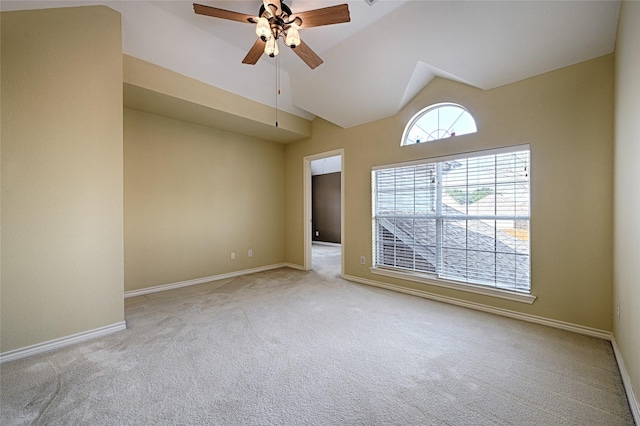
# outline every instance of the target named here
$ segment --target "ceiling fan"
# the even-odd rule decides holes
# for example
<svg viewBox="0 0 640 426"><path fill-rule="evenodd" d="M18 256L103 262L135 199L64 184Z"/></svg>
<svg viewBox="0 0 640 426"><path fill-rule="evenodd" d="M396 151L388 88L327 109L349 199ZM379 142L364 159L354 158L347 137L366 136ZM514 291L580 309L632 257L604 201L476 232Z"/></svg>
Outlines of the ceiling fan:
<svg viewBox="0 0 640 426"><path fill-rule="evenodd" d="M256 32L258 38L242 62L246 64L256 64L263 52L271 57L277 56L278 52L277 38L282 37L287 45L312 69L323 63L322 59L300 39L298 30L306 28L349 22L350 18L348 5L344 4L296 13L292 13L289 7L280 0L263 0L258 16L254 16L194 3L194 10L196 14L247 23L256 24Z"/></svg>

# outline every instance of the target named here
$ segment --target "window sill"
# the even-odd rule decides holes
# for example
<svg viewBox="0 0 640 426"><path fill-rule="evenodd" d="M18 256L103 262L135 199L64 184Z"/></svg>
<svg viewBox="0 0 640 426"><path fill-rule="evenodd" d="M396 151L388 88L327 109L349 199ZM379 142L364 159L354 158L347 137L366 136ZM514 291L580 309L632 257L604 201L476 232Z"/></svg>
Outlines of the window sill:
<svg viewBox="0 0 640 426"><path fill-rule="evenodd" d="M371 273L388 277L406 280L436 286L484 295L494 297L500 298L523 303L532 304L537 297L529 294L477 285L445 280L428 276L424 274L408 271L400 271L382 268L372 267L370 269Z"/></svg>

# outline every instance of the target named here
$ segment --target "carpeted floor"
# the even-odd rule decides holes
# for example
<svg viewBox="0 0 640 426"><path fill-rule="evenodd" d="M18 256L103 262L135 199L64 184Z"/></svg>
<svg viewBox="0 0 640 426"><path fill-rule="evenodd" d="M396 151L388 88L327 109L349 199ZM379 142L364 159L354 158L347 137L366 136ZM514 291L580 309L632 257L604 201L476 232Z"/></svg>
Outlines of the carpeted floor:
<svg viewBox="0 0 640 426"><path fill-rule="evenodd" d="M2 425L50 424L117 425L178 424L228 425L493 425L633 425L610 342L348 282L339 278L339 248L314 246L313 273L284 269L126 299L127 330L108 337L1 365L0 408Z"/></svg>

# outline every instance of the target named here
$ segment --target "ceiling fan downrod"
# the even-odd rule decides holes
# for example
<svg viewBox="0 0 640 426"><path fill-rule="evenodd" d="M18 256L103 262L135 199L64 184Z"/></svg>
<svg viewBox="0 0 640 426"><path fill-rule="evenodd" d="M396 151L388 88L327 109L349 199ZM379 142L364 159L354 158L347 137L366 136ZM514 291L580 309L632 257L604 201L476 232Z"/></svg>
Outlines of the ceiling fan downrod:
<svg viewBox="0 0 640 426"><path fill-rule="evenodd" d="M259 12L259 17L195 3L193 5L195 13L202 15L256 25L256 32L258 38L241 63L255 65L264 52L274 58L278 53L277 38L284 37L285 44L293 50L297 56L305 62L313 70L324 62L306 43L301 40L298 30L303 29L349 22L350 16L348 5L343 4L305 11L292 13L289 7L280 0L264 0Z"/></svg>

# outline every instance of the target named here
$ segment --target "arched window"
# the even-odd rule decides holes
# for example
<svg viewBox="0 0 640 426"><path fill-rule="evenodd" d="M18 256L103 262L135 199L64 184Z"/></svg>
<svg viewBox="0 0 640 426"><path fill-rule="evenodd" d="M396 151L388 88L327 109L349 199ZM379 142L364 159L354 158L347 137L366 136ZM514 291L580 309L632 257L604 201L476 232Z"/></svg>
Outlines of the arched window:
<svg viewBox="0 0 640 426"><path fill-rule="evenodd" d="M406 127L403 135L401 145L403 146L433 141L476 132L477 130L474 118L471 115L465 108L460 105L452 103L438 103L430 106L422 110L412 118Z"/></svg>

